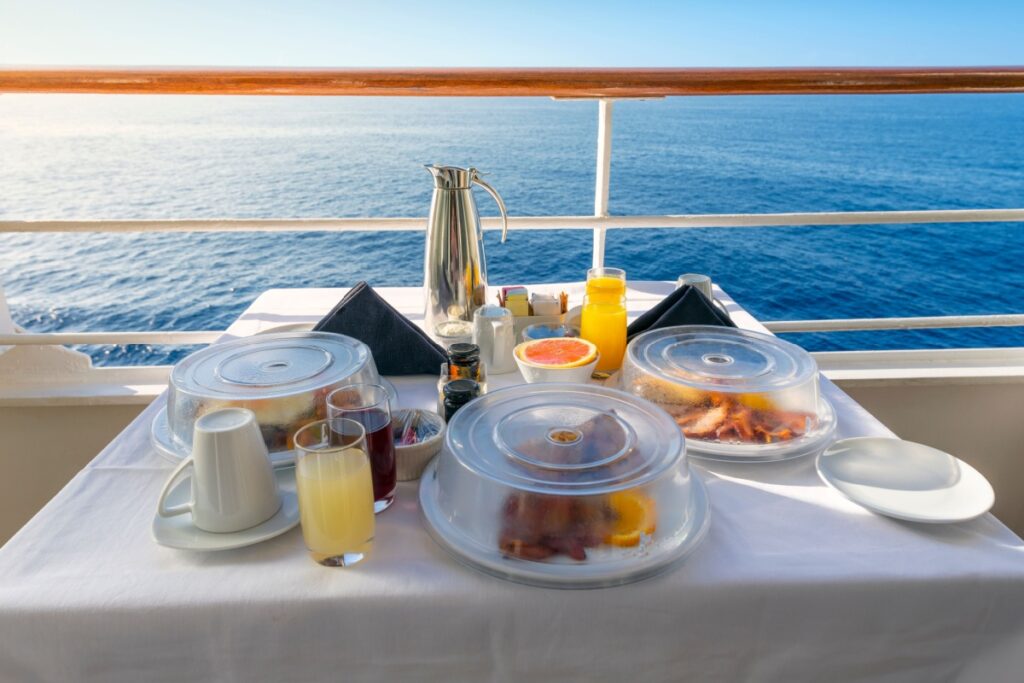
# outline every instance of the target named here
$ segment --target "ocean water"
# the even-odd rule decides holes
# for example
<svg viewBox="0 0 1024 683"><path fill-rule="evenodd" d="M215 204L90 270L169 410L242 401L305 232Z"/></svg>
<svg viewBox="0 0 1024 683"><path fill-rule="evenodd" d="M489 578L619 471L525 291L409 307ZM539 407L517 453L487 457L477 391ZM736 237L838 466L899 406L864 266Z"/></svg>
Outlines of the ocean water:
<svg viewBox="0 0 1024 683"><path fill-rule="evenodd" d="M486 171L513 215L587 214L593 211L596 103L539 99L288 98L136 96L6 96L0 97L0 219L426 216L432 187L422 163L473 165ZM611 213L630 214L1024 207L1024 95L944 95L697 98L617 102L614 113ZM415 285L421 282L423 235L411 232L328 234L0 234L0 277L16 322L33 331L216 329L226 327L261 291L274 287L346 286L364 278L374 285ZM636 279L673 279L682 272L707 272L760 319L1024 313L1024 224L1006 224L609 231L606 260ZM492 231L485 238L491 284L580 280L590 262L591 234L585 231L512 232L503 246ZM812 350L1024 345L1024 329L799 334L786 337ZM130 346L87 348L98 364L169 363L191 350L187 347ZM489 196L479 191L477 201L485 216L497 213Z"/></svg>

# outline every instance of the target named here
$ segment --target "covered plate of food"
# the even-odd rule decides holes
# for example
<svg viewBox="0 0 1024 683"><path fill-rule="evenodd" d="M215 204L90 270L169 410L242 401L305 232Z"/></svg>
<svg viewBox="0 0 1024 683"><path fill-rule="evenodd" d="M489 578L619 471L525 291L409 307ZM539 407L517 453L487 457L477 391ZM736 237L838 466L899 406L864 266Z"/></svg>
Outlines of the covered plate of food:
<svg viewBox="0 0 1024 683"><path fill-rule="evenodd" d="M833 439L836 421L832 406L821 396L819 371L813 358L804 349L770 335L740 329L709 326L679 326L653 330L639 335L629 343L618 383L623 390L648 400L665 410L686 437L691 456L734 461L763 461L782 460L820 452Z"/></svg>
<svg viewBox="0 0 1024 683"><path fill-rule="evenodd" d="M264 440L275 464L292 461L292 436L304 425L326 417L326 395L336 388L350 383L375 383L380 381L371 353L363 342L340 334L317 332L282 332L239 339L212 345L188 356L173 368L170 375L166 409L158 414L153 423L153 443L166 458L179 459L186 457L191 450L194 423L203 414L226 407L241 407L254 411Z"/></svg>
<svg viewBox="0 0 1024 683"><path fill-rule="evenodd" d="M461 408L449 423L442 452L428 467L421 480L420 500L427 529L437 542L462 562L489 573L518 582L561 588L590 588L628 583L664 571L691 551L705 535L709 518L708 500L701 480L687 468L684 436L669 416L651 403L618 390L590 385L552 383L515 386L490 392Z"/></svg>

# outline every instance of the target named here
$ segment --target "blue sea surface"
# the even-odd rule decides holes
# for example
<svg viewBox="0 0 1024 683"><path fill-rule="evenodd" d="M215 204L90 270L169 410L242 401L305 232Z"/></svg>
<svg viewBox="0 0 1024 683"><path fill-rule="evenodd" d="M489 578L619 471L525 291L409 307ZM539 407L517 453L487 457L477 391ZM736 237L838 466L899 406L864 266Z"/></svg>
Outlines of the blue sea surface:
<svg viewBox="0 0 1024 683"><path fill-rule="evenodd" d="M543 99L339 98L7 95L0 97L0 219L258 218L426 216L432 185L422 163L472 165L486 171L513 215L587 215L593 211L597 104ZM1024 207L1024 96L1012 95L716 97L617 102L615 106L610 208L612 214L659 214ZM380 285L418 285L422 279L423 233L298 233L0 234L0 277L16 322L33 331L223 329L267 288L348 286L361 279ZM619 230L608 233L607 263L625 268L631 279L673 279L682 272L706 272L761 320L1024 312L1024 223L905 226L795 227L765 229ZM592 257L589 231L513 231L505 245L493 231L485 236L491 284L582 280ZM808 349L1024 346L1024 328L786 335ZM193 349L185 347L89 347L97 364L172 363ZM482 214L496 214L492 200L478 192Z"/></svg>

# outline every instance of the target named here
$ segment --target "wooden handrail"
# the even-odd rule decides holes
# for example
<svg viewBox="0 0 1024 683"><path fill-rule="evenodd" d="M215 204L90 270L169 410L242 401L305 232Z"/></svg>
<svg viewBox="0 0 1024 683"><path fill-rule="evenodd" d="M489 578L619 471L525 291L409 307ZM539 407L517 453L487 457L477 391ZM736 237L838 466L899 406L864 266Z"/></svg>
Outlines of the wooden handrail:
<svg viewBox="0 0 1024 683"><path fill-rule="evenodd" d="M297 69L0 67L0 93L194 94L247 95L420 96L549 96L565 98L623 98L697 95L974 93L1024 92L1024 67L898 68L728 68L677 69L669 68L536 69L503 68L415 69Z"/></svg>

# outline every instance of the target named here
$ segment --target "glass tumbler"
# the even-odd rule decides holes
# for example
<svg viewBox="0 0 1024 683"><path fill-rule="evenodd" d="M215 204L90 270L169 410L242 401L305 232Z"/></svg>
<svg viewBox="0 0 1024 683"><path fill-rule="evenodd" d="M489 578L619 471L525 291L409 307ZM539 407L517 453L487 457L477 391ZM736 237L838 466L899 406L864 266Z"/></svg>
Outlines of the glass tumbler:
<svg viewBox="0 0 1024 683"><path fill-rule="evenodd" d="M362 560L371 547L374 535L374 507L371 469L366 447L365 430L359 423L348 419L335 418L317 421L305 426L295 433L296 480L303 538L312 558L320 564L337 567L350 566Z"/></svg>
<svg viewBox="0 0 1024 683"><path fill-rule="evenodd" d="M384 386L376 384L352 384L338 388L327 396L328 416L332 418L345 418L358 422L365 429L367 449L371 465L374 497L374 511L378 513L388 508L393 503L397 484L397 475L394 442L391 424L391 414L388 392Z"/></svg>
<svg viewBox="0 0 1024 683"><path fill-rule="evenodd" d="M588 271L585 297L581 317L581 337L597 345L600 355L596 369L597 373L609 373L619 369L626 349L627 332L626 285L625 271L617 268L593 268Z"/></svg>

